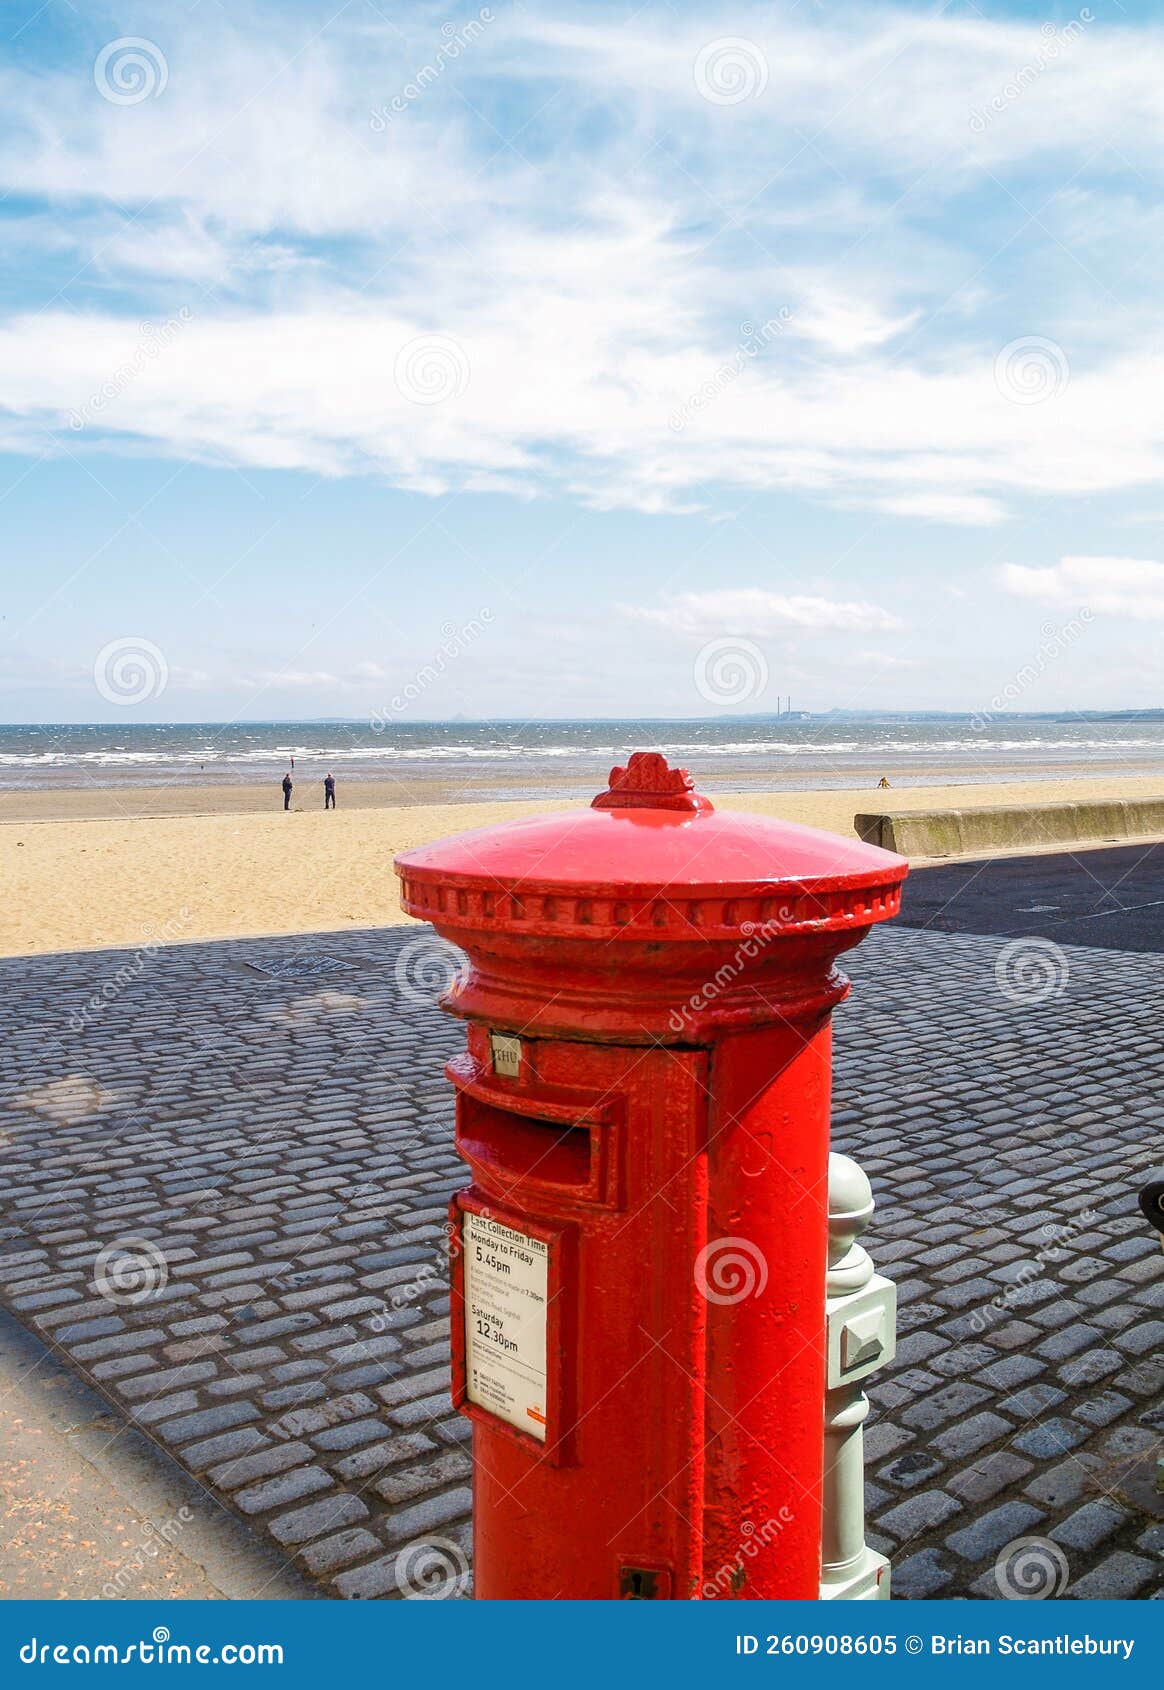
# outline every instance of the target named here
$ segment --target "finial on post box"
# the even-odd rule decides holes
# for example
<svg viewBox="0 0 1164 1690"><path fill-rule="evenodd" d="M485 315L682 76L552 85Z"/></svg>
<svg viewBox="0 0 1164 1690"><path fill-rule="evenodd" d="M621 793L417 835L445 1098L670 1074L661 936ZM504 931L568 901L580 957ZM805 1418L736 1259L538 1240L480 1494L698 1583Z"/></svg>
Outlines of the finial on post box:
<svg viewBox="0 0 1164 1690"><path fill-rule="evenodd" d="M711 812L714 807L710 800L694 792L694 781L685 768L671 768L662 752L640 752L631 755L626 766L615 766L610 773L608 789L592 799L592 807L598 809L637 808L664 809L691 812Z"/></svg>

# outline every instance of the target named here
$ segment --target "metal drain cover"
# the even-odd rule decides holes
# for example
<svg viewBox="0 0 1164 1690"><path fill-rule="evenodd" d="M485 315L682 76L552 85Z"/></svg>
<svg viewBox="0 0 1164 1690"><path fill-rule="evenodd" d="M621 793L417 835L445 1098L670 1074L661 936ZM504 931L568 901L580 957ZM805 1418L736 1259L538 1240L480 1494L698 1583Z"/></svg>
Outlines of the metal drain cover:
<svg viewBox="0 0 1164 1690"><path fill-rule="evenodd" d="M326 956L295 956L267 963L247 962L245 966L272 979L288 980L311 979L330 972L347 969L352 965L342 959Z"/></svg>

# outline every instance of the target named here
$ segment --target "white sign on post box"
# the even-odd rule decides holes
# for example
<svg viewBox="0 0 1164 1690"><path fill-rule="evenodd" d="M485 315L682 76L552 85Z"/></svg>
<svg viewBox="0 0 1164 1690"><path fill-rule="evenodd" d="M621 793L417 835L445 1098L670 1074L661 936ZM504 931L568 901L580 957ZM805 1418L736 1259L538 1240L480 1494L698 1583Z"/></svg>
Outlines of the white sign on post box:
<svg viewBox="0 0 1164 1690"><path fill-rule="evenodd" d="M544 1443L546 1437L548 1244L481 1215L465 1211L463 1225L465 1306L466 1386L468 1399Z"/></svg>

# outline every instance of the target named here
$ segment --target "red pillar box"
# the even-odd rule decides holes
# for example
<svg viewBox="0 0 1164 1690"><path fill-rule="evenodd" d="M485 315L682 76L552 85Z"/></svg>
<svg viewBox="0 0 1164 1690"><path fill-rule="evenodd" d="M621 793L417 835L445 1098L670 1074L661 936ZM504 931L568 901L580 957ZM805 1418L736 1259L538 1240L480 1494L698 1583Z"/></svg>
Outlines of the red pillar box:
<svg viewBox="0 0 1164 1690"><path fill-rule="evenodd" d="M456 1142L473 1178L453 1203L453 1398L474 1423L475 1587L479 1598L816 1598L820 1575L830 1011L849 988L834 959L898 909L905 861L856 841L740 813L718 813L660 754L636 753L588 810L514 822L448 839L399 857L404 908L466 951L469 963L442 1002L468 1022L467 1048L447 1068L457 1093Z"/></svg>

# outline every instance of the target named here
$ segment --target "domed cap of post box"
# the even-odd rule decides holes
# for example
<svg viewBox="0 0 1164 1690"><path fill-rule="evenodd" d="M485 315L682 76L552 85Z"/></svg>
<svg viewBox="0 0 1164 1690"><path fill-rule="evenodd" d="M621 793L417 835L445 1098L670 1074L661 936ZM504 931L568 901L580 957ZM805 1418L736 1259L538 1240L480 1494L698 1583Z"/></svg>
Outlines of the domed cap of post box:
<svg viewBox="0 0 1164 1690"><path fill-rule="evenodd" d="M721 812L695 790L686 769L672 769L660 753L639 752L611 772L609 786L585 809L534 817L457 835L401 854L396 860L404 909L473 951L471 935L492 933L551 940L648 941L653 945L744 938L762 931L766 938L862 929L897 914L906 860L854 839L743 812Z"/></svg>

